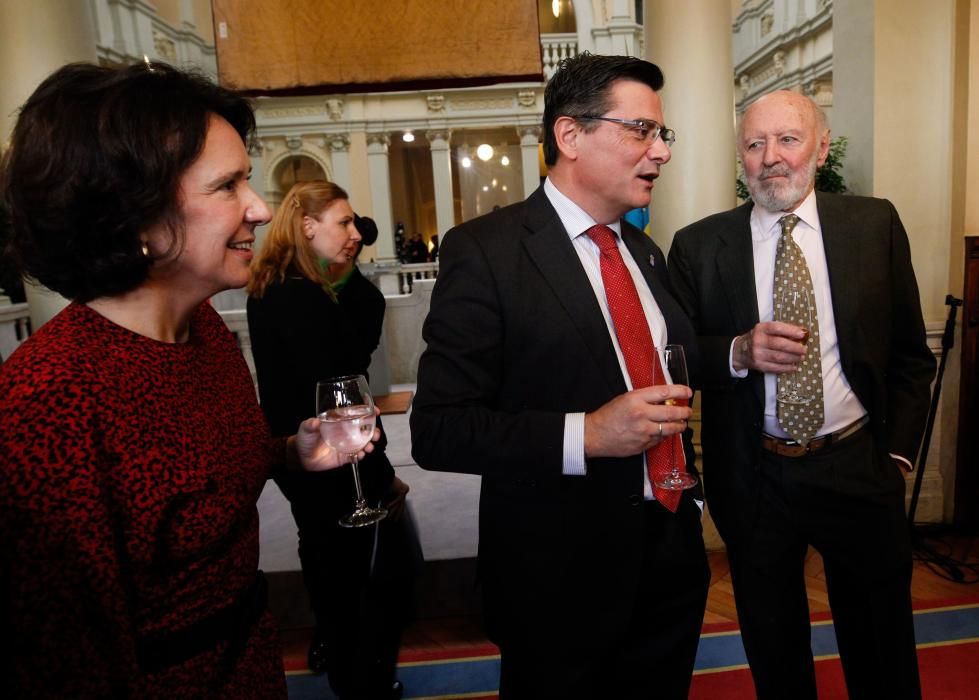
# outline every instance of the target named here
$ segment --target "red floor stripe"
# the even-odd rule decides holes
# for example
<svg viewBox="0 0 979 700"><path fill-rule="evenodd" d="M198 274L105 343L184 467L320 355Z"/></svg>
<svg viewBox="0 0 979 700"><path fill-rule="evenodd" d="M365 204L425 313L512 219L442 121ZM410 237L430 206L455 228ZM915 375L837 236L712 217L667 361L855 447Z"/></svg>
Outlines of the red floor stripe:
<svg viewBox="0 0 979 700"><path fill-rule="evenodd" d="M945 700L974 700L979 694L979 641L918 649L918 655L923 697ZM716 700L721 697L727 700L755 700L753 681L747 668L729 671L698 675L694 677L688 700ZM817 684L820 700L847 700L848 696L839 659L826 659L816 663Z"/></svg>
<svg viewBox="0 0 979 700"><path fill-rule="evenodd" d="M443 660L462 660L481 657L499 655L499 649L495 645L488 643L486 644L466 646L460 645L445 648L413 650L402 650L399 656L399 663L406 663Z"/></svg>

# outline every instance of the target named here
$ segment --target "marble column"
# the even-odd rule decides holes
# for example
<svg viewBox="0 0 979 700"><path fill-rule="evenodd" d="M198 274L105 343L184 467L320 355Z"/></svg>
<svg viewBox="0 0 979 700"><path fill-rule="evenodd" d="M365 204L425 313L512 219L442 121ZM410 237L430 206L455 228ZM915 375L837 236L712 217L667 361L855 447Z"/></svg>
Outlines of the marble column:
<svg viewBox="0 0 979 700"><path fill-rule="evenodd" d="M373 217L378 227L379 233L377 244L377 259L395 259L393 214L391 200L388 147L390 143L389 133L367 133L367 157Z"/></svg>
<svg viewBox="0 0 979 700"><path fill-rule="evenodd" d="M517 127L520 140L522 171L525 197L530 196L540 185L539 146L542 130L541 125Z"/></svg>
<svg viewBox="0 0 979 700"><path fill-rule="evenodd" d="M440 236L455 225L454 206L454 195L452 184L450 141L451 132L446 129L426 131L426 137L430 145L433 174L437 230Z"/></svg>
<svg viewBox="0 0 979 700"><path fill-rule="evenodd" d="M656 182L650 209L650 226L653 239L667 252L676 230L707 215L729 209L735 205L736 156L735 151L732 41L730 3L719 3L714 0L645 0L645 57L663 69L665 86L661 93L666 124L677 131L671 159ZM684 26L697 28L695 33L678 31L675 18L682 17Z"/></svg>
<svg viewBox="0 0 979 700"><path fill-rule="evenodd" d="M350 143L348 135L343 133L326 135L326 143L330 151L333 171L332 176L334 182L342 187L349 193L352 184L349 149Z"/></svg>
<svg viewBox="0 0 979 700"><path fill-rule="evenodd" d="M0 150L7 141L14 126L18 109L44 78L68 62L97 60L95 22L89 2L65 2L58 0L33 0L29 2L0 2L0 65L7 68L0 83ZM68 302L57 294L43 287L25 283L25 290L30 308L32 328L36 330L65 306Z"/></svg>

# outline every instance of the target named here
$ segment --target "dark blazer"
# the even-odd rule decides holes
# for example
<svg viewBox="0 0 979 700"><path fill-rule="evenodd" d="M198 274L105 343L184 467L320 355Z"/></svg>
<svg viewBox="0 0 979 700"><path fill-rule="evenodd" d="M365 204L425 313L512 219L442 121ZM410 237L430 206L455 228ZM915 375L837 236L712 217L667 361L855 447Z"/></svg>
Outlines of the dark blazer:
<svg viewBox="0 0 979 700"><path fill-rule="evenodd" d="M929 388L936 362L928 347L906 232L893 205L888 200L817 193L817 207L822 231L843 371L853 390L868 412L879 451L915 459L928 409ZM670 276L678 299L696 328L701 354L700 373L695 382L701 391L703 460L706 493L713 518L729 547L737 534L750 526L754 510L764 406L763 374L751 371L745 380L732 379L729 370L729 350L733 338L749 330L759 321L755 287L749 204L706 218L677 232L670 253Z"/></svg>
<svg viewBox="0 0 979 700"><path fill-rule="evenodd" d="M422 468L482 475L479 556L488 631L495 642L507 643L512 630L558 614L573 614L590 635L616 635L624 629L637 596L643 533L641 456L588 460L586 477L562 475L564 414L592 411L627 390L598 301L565 229L541 188L524 201L464 224L447 233L442 242L439 272L423 334L428 346L419 363L418 386L411 416L413 456ZM665 317L670 341L692 346L693 330L670 292L663 254L647 236L623 222L623 237Z"/></svg>

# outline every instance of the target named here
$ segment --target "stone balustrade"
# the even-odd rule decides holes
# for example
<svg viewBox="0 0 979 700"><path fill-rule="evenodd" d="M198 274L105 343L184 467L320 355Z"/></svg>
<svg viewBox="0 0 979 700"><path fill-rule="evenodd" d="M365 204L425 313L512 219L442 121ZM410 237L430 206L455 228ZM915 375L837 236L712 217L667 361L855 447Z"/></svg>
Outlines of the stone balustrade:
<svg viewBox="0 0 979 700"><path fill-rule="evenodd" d="M573 56L578 55L578 36L574 33L548 33L541 35L542 55L545 80L550 79L563 59Z"/></svg>

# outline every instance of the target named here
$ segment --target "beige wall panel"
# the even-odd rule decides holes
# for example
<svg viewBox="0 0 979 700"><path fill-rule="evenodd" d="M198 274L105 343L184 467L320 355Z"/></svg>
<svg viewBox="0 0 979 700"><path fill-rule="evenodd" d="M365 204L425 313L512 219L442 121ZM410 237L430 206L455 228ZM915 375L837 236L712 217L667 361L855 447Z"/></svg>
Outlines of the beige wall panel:
<svg viewBox="0 0 979 700"><path fill-rule="evenodd" d="M968 64L970 69L964 73L962 82L967 84L960 89L967 89L968 101L968 112L966 120L967 141L960 145L967 157L964 226L964 234L979 235L979 0L972 0L970 8L969 2L959 2L969 8L969 16L965 20L968 24Z"/></svg>
<svg viewBox="0 0 979 700"><path fill-rule="evenodd" d="M922 13L920 3L913 0L891 0L884 6L878 6L875 19L876 89L874 96L874 196L887 198L893 201L909 234L915 270L921 293L925 321L941 320L945 315L944 300L949 290L948 268L951 219L952 79L954 0L930 3L928 12Z"/></svg>

